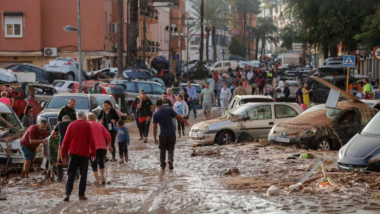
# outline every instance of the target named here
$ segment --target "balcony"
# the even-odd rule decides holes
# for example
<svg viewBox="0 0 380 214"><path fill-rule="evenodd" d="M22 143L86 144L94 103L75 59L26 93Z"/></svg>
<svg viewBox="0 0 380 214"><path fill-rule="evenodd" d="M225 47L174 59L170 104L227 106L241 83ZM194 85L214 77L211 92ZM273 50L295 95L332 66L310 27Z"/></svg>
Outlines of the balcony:
<svg viewBox="0 0 380 214"><path fill-rule="evenodd" d="M157 56L160 50L160 43L152 41L147 40L146 47L146 56ZM139 56L143 54L143 45L142 45L140 46L139 46L138 50L138 54Z"/></svg>
<svg viewBox="0 0 380 214"><path fill-rule="evenodd" d="M148 10L146 14L145 13L146 17L146 23L149 24L158 24L158 11L155 9L148 8ZM140 11L140 21L143 21L144 17L144 11Z"/></svg>

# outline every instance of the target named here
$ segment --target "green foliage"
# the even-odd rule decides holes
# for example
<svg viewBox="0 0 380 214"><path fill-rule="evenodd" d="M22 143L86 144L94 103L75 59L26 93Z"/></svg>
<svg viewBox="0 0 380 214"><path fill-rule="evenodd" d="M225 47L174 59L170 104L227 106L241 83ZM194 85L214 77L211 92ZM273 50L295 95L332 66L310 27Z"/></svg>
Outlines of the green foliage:
<svg viewBox="0 0 380 214"><path fill-rule="evenodd" d="M286 50L291 50L293 41L293 39L295 43L302 42L302 40L298 35L298 31L295 27L291 26L286 26L285 28L281 30L279 36L280 36L280 40L282 40L282 42L281 47L285 49Z"/></svg>
<svg viewBox="0 0 380 214"><path fill-rule="evenodd" d="M195 66L190 69L189 68L189 72L194 72L194 78L197 79L203 79L207 77L209 72L207 68L207 62L203 61L199 61Z"/></svg>
<svg viewBox="0 0 380 214"><path fill-rule="evenodd" d="M366 17L362 28L362 33L356 35L354 38L355 39L367 48L367 50L371 50L375 47L380 45L380 14L373 14L375 15L370 15Z"/></svg>
<svg viewBox="0 0 380 214"><path fill-rule="evenodd" d="M243 57L245 56L245 50L244 43L242 41L235 37L232 37L230 47L229 45L229 50L232 55L237 55Z"/></svg>
<svg viewBox="0 0 380 214"><path fill-rule="evenodd" d="M235 0L235 2L237 10L243 14L243 16L249 13L255 14L259 14L260 12L260 7L261 2L257 0Z"/></svg>

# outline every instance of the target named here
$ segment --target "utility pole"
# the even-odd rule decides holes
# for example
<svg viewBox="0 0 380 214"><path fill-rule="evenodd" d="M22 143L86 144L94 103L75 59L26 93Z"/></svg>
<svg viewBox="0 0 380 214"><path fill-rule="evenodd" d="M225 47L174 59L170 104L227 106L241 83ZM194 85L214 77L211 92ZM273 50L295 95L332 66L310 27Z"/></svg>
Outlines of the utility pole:
<svg viewBox="0 0 380 214"><path fill-rule="evenodd" d="M78 78L79 86L78 93L82 93L82 58L81 41L81 23L80 6L80 0L77 0L77 11L78 27L77 32L78 30L78 53L79 69Z"/></svg>

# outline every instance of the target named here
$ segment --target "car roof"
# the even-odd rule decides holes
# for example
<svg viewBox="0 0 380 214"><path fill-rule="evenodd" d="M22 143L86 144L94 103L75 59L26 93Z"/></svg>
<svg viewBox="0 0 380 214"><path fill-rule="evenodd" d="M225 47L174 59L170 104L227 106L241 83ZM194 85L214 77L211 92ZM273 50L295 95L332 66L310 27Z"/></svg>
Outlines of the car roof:
<svg viewBox="0 0 380 214"><path fill-rule="evenodd" d="M55 87L49 84L37 83L29 83L30 86L40 86L52 88L56 88Z"/></svg>
<svg viewBox="0 0 380 214"><path fill-rule="evenodd" d="M191 83L192 86L197 86L201 87L199 84ZM181 83L181 87L183 85L187 85L187 83Z"/></svg>
<svg viewBox="0 0 380 214"><path fill-rule="evenodd" d="M271 99L273 100L274 99L270 96L260 95L237 95L234 97L237 97L241 99L248 99L252 98L265 99Z"/></svg>
<svg viewBox="0 0 380 214"><path fill-rule="evenodd" d="M293 106L294 104L295 103L290 103L274 102L251 102L247 103L244 104L238 106L240 107L241 106L249 106L264 105L276 105L274 104L284 105Z"/></svg>
<svg viewBox="0 0 380 214"><path fill-rule="evenodd" d="M3 103L0 103L0 112L3 113L12 113L12 111L9 106Z"/></svg>
<svg viewBox="0 0 380 214"><path fill-rule="evenodd" d="M113 80L110 82L118 82L116 83L121 82L136 82L149 83L158 85L162 86L160 83L153 81L137 80L136 79L132 80L124 79L120 79L122 80Z"/></svg>
<svg viewBox="0 0 380 214"><path fill-rule="evenodd" d="M76 93L60 93L52 95L55 97L58 96L66 96L81 97L79 96L88 97L92 95L92 94Z"/></svg>
<svg viewBox="0 0 380 214"><path fill-rule="evenodd" d="M114 97L110 94L93 94L94 97Z"/></svg>
<svg viewBox="0 0 380 214"><path fill-rule="evenodd" d="M62 80L54 80L54 82L59 82L72 83L78 83L78 81Z"/></svg>
<svg viewBox="0 0 380 214"><path fill-rule="evenodd" d="M340 101L336 104L338 105L335 107L343 110L356 107L366 107L368 106L364 103L357 102L351 101ZM325 107L326 109L326 104L318 104L320 105L316 105L316 107Z"/></svg>

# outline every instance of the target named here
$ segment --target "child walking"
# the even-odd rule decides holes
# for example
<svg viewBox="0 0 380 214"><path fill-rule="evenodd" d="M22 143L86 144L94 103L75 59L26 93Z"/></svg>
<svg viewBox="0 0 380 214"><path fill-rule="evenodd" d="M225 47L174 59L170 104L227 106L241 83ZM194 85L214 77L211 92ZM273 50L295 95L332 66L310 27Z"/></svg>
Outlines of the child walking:
<svg viewBox="0 0 380 214"><path fill-rule="evenodd" d="M120 164L124 163L124 161L125 159L125 162L128 162L128 147L130 144L130 140L129 133L127 127L124 126L124 121L120 120L119 122L118 120L118 127L113 128L117 131L118 144L120 160ZM123 160L123 156L124 156L124 160Z"/></svg>
<svg viewBox="0 0 380 214"><path fill-rule="evenodd" d="M177 100L174 105L174 111L185 119L188 119L189 109L188 105L187 104L183 99L183 95L182 94L178 94L180 95L177 95ZM182 135L185 136L185 124L182 122L178 120L177 119L178 127L177 125L178 129L179 138L181 138L181 129L182 131Z"/></svg>

